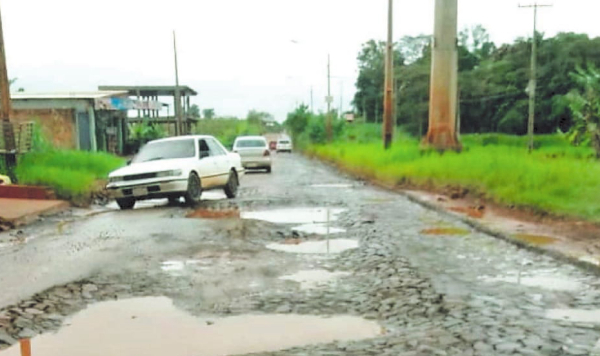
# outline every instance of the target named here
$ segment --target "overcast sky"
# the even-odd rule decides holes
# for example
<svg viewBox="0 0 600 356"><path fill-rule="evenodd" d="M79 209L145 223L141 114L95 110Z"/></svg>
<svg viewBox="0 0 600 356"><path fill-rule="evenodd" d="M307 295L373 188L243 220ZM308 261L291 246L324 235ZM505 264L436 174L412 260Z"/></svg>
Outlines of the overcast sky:
<svg viewBox="0 0 600 356"><path fill-rule="evenodd" d="M355 91L356 57L362 43L370 39L385 40L387 0L105 0L99 1L77 0L3 0L1 4L8 63L9 76L19 78L13 89L23 87L28 92L95 90L98 85L174 85L172 30L176 30L179 51L180 83L196 89L200 95L192 100L202 108L214 108L219 115L245 116L248 110L254 109L272 112L280 122L298 102L310 103L310 87L314 88L314 109L325 108L327 52L331 54L332 90L337 107L342 97L344 109L348 108ZM532 29L532 10L518 9L519 0L459 0L459 28L479 24L487 28L496 43L511 42L514 38L530 36ZM581 32L596 36L600 33L596 18L600 12L600 0L549 0L555 7L540 10L539 30L551 36L560 31ZM433 0L395 0L394 37L431 33L433 28Z"/></svg>

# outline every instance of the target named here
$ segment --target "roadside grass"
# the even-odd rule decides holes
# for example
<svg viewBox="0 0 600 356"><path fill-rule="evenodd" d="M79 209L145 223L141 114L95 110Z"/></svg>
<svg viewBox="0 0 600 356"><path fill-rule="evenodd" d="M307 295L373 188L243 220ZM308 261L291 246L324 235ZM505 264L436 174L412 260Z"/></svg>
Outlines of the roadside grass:
<svg viewBox="0 0 600 356"><path fill-rule="evenodd" d="M96 180L105 179L110 171L123 165L124 159L105 153L97 153L69 150L49 150L41 152L32 152L20 157L16 171L16 175L20 184L37 185L49 187L54 190L58 198L70 200L76 200L90 195L95 188Z"/></svg>
<svg viewBox="0 0 600 356"><path fill-rule="evenodd" d="M367 143L338 141L328 145L314 145L307 148L307 153L334 163L351 172L392 185L412 184L436 189L448 186L460 186L482 195L487 199L503 204L566 216L583 218L600 223L600 206L597 199L600 195L600 163L593 159L593 149L586 147L572 147L558 135L539 136L535 138L539 148L530 155L526 149L526 137L495 135L467 135L461 138L465 148L462 153L448 152L442 153L421 150L418 140L404 137L396 141L390 150L384 151L380 140Z"/></svg>

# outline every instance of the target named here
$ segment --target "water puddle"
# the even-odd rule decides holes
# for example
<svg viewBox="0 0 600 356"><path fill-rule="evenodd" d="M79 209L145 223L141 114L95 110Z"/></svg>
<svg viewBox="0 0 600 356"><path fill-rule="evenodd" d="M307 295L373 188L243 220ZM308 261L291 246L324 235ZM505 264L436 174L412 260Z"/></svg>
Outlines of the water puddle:
<svg viewBox="0 0 600 356"><path fill-rule="evenodd" d="M465 229L456 228L448 227L439 227L437 228L425 229L421 231L422 234L432 236L465 236L471 233L469 230Z"/></svg>
<svg viewBox="0 0 600 356"><path fill-rule="evenodd" d="M547 311L546 317L550 319L557 320L569 321L577 323L585 323L600 324L600 310L590 310L568 309L552 309Z"/></svg>
<svg viewBox="0 0 600 356"><path fill-rule="evenodd" d="M329 253L333 254L337 254L347 250L358 248L359 244L357 240L345 239L332 239L327 242L326 240L318 241L308 241L297 244L290 244L274 243L267 245L267 248L272 250L291 253L304 254L325 254Z"/></svg>
<svg viewBox="0 0 600 356"><path fill-rule="evenodd" d="M288 209L284 209L264 211L246 212L241 212L241 218L246 219L260 220L278 224L302 224L325 223L328 221L328 210L329 212L329 221L336 221L341 213L345 212L347 209L335 208L292 208Z"/></svg>
<svg viewBox="0 0 600 356"><path fill-rule="evenodd" d="M576 291L583 288L583 284L577 281L570 279L558 277L544 276L520 276L517 275L513 276L487 277L480 278L486 282L503 282L523 285L524 286L538 288L555 291Z"/></svg>
<svg viewBox="0 0 600 356"><path fill-rule="evenodd" d="M589 263L598 266L600 266L600 261L597 257L589 256L584 256L579 258L579 261Z"/></svg>
<svg viewBox="0 0 600 356"><path fill-rule="evenodd" d="M202 192L201 199L202 200L224 200L228 199L224 192L220 190L212 190L210 191L206 191Z"/></svg>
<svg viewBox="0 0 600 356"><path fill-rule="evenodd" d="M307 224L295 227L291 230L293 230L310 234L326 235L327 233L332 234L343 233L347 231L341 228L331 227L328 228L326 224Z"/></svg>
<svg viewBox="0 0 600 356"><path fill-rule="evenodd" d="M514 235L514 238L523 242L524 242L535 245L542 246L552 244L558 241L558 239L552 237L540 235L520 234L516 234L518 235Z"/></svg>
<svg viewBox="0 0 600 356"><path fill-rule="evenodd" d="M311 187L316 188L328 188L341 189L352 188L352 184L345 184L339 183L335 183L333 184L317 184L311 185Z"/></svg>
<svg viewBox="0 0 600 356"><path fill-rule="evenodd" d="M55 334L45 334L32 339L32 354L48 356L94 356L117 355L172 356L218 356L277 351L293 347L312 344L365 339L381 336L381 327L376 323L355 317L344 316L327 318L315 316L285 315L253 315L216 319L196 318L174 307L170 299L162 297L154 297L105 302L93 305L73 317L68 324ZM5 356L20 356L20 351L17 344L1 354Z"/></svg>
<svg viewBox="0 0 600 356"><path fill-rule="evenodd" d="M331 272L324 270L308 270L304 271L300 271L294 274L280 277L279 279L292 281L300 283L301 289L310 289L330 284L339 278L350 275L350 273L346 272Z"/></svg>
<svg viewBox="0 0 600 356"><path fill-rule="evenodd" d="M184 261L166 261L162 263L161 268L163 271L168 272L180 271L184 270L186 266L192 265L196 265L200 263L200 261L196 260L188 260Z"/></svg>
<svg viewBox="0 0 600 356"><path fill-rule="evenodd" d="M220 210L212 209L201 208L193 211L186 215L187 218L215 219L240 218L240 213L239 209L218 209Z"/></svg>

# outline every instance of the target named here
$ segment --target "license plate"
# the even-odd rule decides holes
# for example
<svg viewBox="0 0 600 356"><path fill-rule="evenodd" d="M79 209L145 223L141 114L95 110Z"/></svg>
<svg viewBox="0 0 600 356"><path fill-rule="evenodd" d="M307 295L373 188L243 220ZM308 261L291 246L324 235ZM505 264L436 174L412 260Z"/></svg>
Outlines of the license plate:
<svg viewBox="0 0 600 356"><path fill-rule="evenodd" d="M134 188L133 191L133 195L136 196L142 196L147 195L147 189L145 188Z"/></svg>

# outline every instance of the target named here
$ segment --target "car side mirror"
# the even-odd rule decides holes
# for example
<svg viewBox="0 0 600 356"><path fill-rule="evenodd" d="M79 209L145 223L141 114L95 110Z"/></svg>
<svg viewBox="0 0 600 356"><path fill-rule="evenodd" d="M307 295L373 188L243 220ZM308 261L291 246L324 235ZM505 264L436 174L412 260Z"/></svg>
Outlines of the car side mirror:
<svg viewBox="0 0 600 356"><path fill-rule="evenodd" d="M128 159L126 162L127 167L128 166L132 163L132 159Z"/></svg>
<svg viewBox="0 0 600 356"><path fill-rule="evenodd" d="M200 151L200 159L202 159L208 157L209 157L209 152L207 151Z"/></svg>

